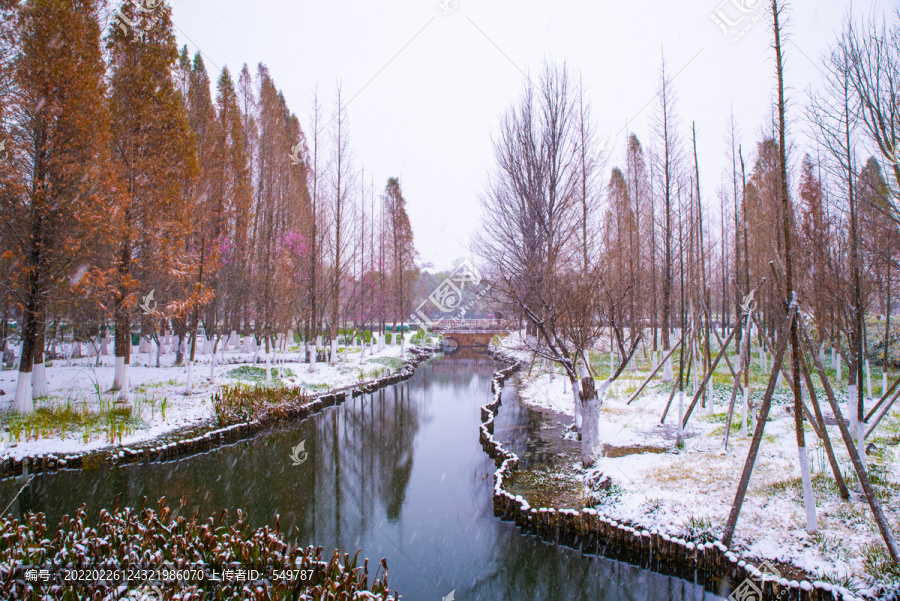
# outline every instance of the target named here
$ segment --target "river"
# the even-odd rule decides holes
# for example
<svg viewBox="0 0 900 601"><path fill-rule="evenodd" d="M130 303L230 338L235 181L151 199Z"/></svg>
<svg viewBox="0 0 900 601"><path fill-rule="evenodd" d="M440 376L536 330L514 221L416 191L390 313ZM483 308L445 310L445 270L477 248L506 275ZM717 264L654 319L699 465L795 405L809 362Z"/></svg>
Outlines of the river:
<svg viewBox="0 0 900 601"><path fill-rule="evenodd" d="M351 400L299 423L278 427L252 439L177 461L104 468L90 471L71 470L36 476L10 508L16 516L25 511L44 512L52 525L85 502L90 519L114 504L139 506L144 494L153 501L164 495L175 508L183 495L187 501L184 513L208 515L227 507L233 519L238 508L249 513L250 527L272 524L277 513L284 531L299 544L362 551L373 570L381 557L387 558L390 585L409 600L439 600L455 590L455 600L540 600L544 601L705 600L722 599L693 583L543 542L494 517L491 502L493 464L479 445L480 407L491 400L490 378L497 366L490 358L471 354L434 359L419 366L412 380ZM520 405L511 389L506 388L494 433L506 448L518 453L551 448L559 434L541 437L545 414ZM19 477L0 482L0 499L11 499L22 483ZM292 449L305 440L299 463L291 459Z"/></svg>

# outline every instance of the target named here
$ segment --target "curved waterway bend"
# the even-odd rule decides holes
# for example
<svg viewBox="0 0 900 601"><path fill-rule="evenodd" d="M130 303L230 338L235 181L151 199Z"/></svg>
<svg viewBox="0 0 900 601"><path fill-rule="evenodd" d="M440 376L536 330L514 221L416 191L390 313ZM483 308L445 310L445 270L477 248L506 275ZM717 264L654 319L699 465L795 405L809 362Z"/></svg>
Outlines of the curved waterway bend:
<svg viewBox="0 0 900 601"><path fill-rule="evenodd" d="M555 545L521 534L513 524L499 521L492 513L493 464L479 444L480 407L491 400L490 378L497 365L484 355L436 358L420 366L412 380L347 402L301 422L274 429L253 439L174 462L38 475L22 492L10 510L19 516L24 511L45 512L51 525L86 502L89 519L96 519L99 509L125 505L139 506L144 494L152 501L164 495L175 508L182 495L187 498L186 514L209 515L227 507L233 519L238 508L249 513L250 527L272 524L279 513L282 529L299 543L353 551L361 548L373 565L383 556L388 560L390 585L409 600L438 600L455 590L456 600L540 600L544 601L695 600L721 599L693 583ZM506 447L520 454L536 450L541 456L543 415L519 404L508 386L496 424L496 435ZM23 482L18 477L0 482L0 497L5 505ZM291 459L292 449L304 440L307 458L296 466Z"/></svg>

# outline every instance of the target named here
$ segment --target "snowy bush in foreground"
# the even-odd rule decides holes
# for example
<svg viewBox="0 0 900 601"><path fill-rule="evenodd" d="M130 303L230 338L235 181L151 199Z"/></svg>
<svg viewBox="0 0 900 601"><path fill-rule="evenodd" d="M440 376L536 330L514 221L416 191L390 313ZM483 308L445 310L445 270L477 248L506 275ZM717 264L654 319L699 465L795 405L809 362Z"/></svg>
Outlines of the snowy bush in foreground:
<svg viewBox="0 0 900 601"><path fill-rule="evenodd" d="M0 518L0 597L7 599L82 599L119 598L125 587L120 583L61 584L26 581L26 566L38 566L58 575L63 567L115 570L184 570L188 567L238 565L268 570L303 570L304 579L278 580L271 578L254 582L225 582L216 586L206 579L188 579L151 582L162 592L162 599L277 599L290 600L313 599L397 599L389 594L386 562L382 559L369 586L368 561L357 567L358 552L354 557L336 550L328 562L322 559L322 547L301 549L285 542L276 515L274 531L269 526L247 532L244 514L239 509L235 525L227 524L227 511L202 521L196 514L189 519L170 509L161 498L156 512L149 508L101 510L95 526L89 525L83 505L72 518L64 516L52 540L48 539L43 514L27 514L22 521L7 517ZM151 581L134 581L131 587L139 589Z"/></svg>

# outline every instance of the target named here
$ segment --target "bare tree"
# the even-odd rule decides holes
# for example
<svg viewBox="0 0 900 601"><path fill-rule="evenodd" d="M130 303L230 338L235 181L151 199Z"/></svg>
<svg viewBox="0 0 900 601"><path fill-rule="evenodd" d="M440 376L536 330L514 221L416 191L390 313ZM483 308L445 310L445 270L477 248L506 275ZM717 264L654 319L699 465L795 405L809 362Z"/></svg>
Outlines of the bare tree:
<svg viewBox="0 0 900 601"><path fill-rule="evenodd" d="M657 97L659 101L655 124L655 132L661 146L660 166L658 172L661 182L663 219L662 312L661 321L663 354L670 349L670 335L674 273L673 240L674 233L672 220L673 212L673 186L676 179L680 160L680 140L678 135L675 114L675 98L670 79L666 71L665 57L662 57ZM671 361L664 367L664 381L671 381L673 377Z"/></svg>

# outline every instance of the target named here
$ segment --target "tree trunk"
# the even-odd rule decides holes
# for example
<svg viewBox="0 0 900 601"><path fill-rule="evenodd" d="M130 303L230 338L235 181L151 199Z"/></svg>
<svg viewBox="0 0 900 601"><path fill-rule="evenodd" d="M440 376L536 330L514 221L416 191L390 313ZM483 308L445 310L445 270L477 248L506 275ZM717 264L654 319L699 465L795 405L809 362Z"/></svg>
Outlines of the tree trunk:
<svg viewBox="0 0 900 601"><path fill-rule="evenodd" d="M33 351L32 395L34 400L49 396L49 390L44 361L45 336L46 322L46 316L42 311L37 318L37 329Z"/></svg>

